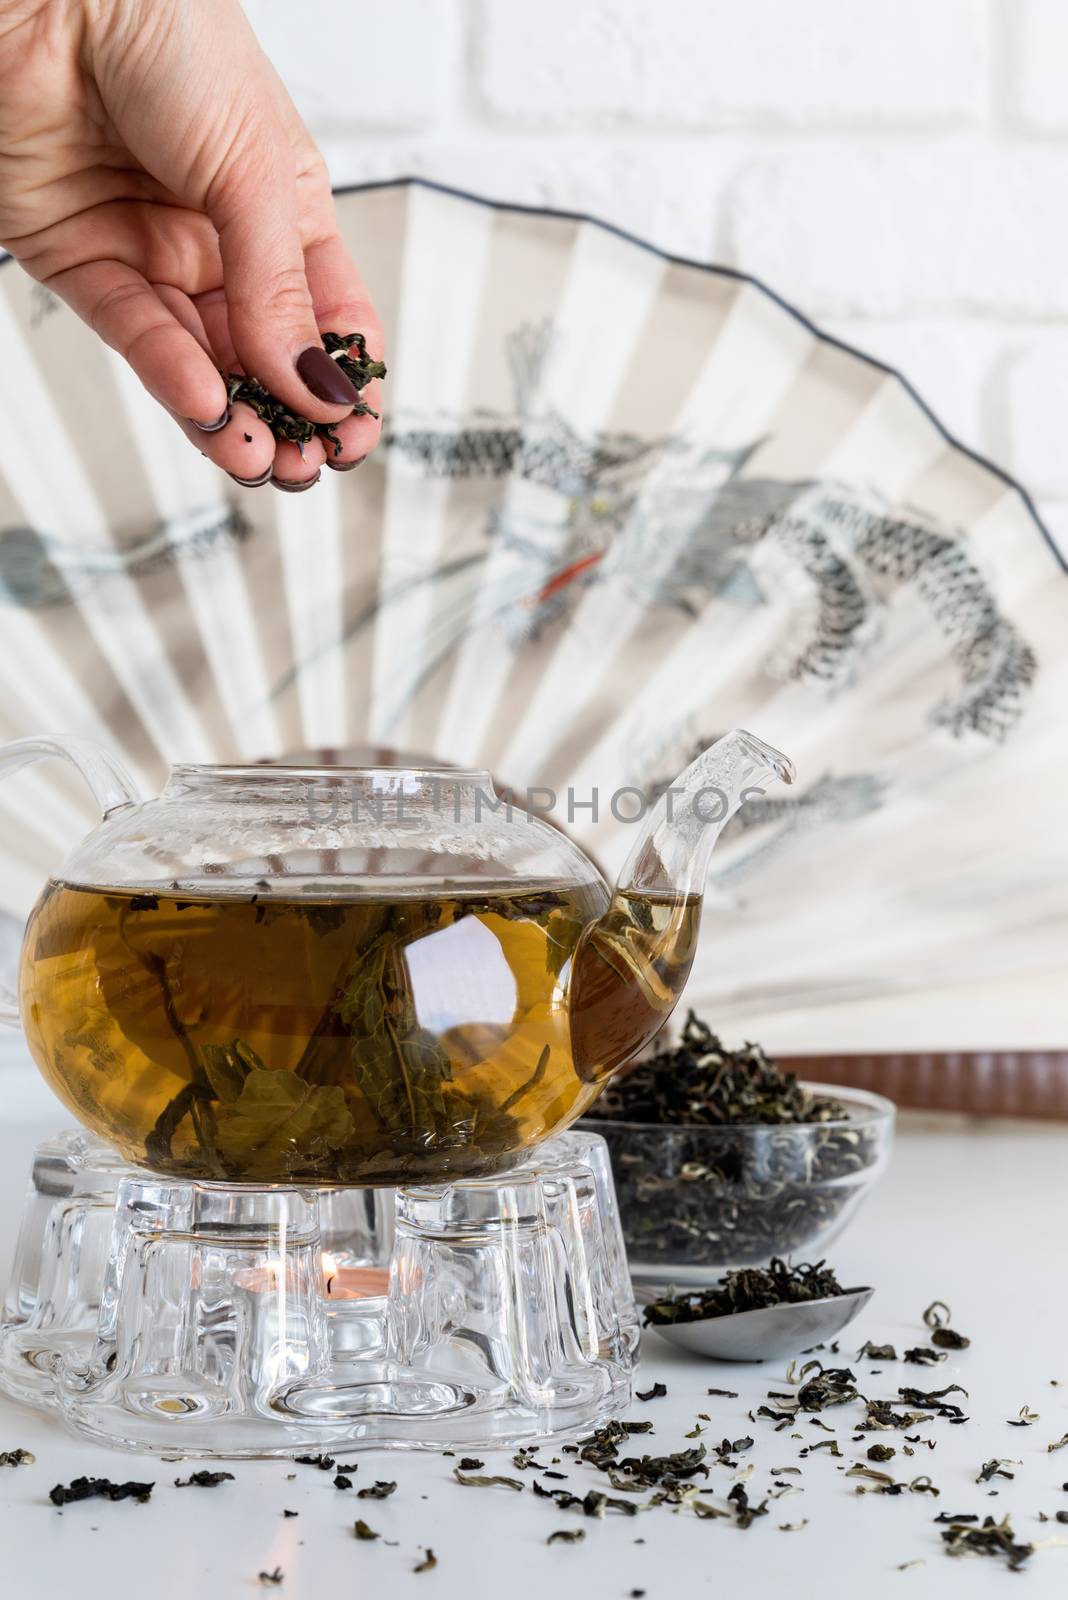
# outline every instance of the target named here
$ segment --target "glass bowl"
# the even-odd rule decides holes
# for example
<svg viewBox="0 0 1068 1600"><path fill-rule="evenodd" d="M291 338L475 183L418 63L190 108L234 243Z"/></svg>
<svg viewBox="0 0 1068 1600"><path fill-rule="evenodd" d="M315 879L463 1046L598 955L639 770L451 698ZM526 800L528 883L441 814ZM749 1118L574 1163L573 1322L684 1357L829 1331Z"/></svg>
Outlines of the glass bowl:
<svg viewBox="0 0 1068 1600"><path fill-rule="evenodd" d="M817 1261L853 1217L867 1191L885 1169L893 1140L894 1104L875 1093L833 1085L807 1083L803 1086L816 1096L832 1096L847 1108L847 1118L815 1123L776 1125L651 1124L589 1118L585 1124L605 1137L610 1152L631 1274L636 1281L687 1286L714 1280L729 1269L766 1263L772 1256Z"/></svg>

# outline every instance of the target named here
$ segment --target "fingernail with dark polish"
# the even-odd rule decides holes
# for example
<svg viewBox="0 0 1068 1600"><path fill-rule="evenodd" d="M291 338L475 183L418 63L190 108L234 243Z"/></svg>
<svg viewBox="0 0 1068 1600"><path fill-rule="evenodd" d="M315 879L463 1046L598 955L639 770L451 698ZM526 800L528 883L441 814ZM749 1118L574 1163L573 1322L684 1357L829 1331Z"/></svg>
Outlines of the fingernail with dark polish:
<svg viewBox="0 0 1068 1600"><path fill-rule="evenodd" d="M253 478L244 478L232 473L229 474L234 482L242 486L249 487L256 487L261 486L268 482L272 476L272 468L268 467L261 475Z"/></svg>
<svg viewBox="0 0 1068 1600"><path fill-rule="evenodd" d="M201 422L196 419L190 419L199 430L206 433L213 433L221 430L229 420L230 414L228 406L215 421L207 423Z"/></svg>
<svg viewBox="0 0 1068 1600"><path fill-rule="evenodd" d="M361 465L367 458L365 455L350 461L336 462L328 457L326 464L331 470L339 472L345 472L353 469Z"/></svg>
<svg viewBox="0 0 1068 1600"><path fill-rule="evenodd" d="M317 483L321 476L321 468L311 479L303 480L284 480L272 476L270 480L275 488L285 492L299 493L309 489Z"/></svg>
<svg viewBox="0 0 1068 1600"><path fill-rule="evenodd" d="M296 369L301 379L310 392L321 401L332 405L353 406L358 402L358 392L345 374L321 346L310 346L300 354L296 362Z"/></svg>

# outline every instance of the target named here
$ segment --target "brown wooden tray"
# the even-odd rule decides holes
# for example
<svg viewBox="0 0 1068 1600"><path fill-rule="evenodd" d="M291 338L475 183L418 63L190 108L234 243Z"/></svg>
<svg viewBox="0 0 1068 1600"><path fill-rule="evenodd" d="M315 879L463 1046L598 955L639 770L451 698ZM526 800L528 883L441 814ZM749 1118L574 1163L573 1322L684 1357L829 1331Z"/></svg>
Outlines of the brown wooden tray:
<svg viewBox="0 0 1068 1600"><path fill-rule="evenodd" d="M1068 1051L989 1052L873 1053L835 1056L778 1056L779 1064L805 1079L876 1091L903 1107L1002 1116L1068 1118Z"/></svg>

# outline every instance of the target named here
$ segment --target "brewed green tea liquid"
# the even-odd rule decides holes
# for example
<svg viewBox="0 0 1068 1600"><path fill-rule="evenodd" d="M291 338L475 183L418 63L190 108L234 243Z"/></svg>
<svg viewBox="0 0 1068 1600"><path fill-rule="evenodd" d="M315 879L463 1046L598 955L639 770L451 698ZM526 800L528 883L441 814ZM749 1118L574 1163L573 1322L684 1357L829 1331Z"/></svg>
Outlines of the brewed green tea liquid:
<svg viewBox="0 0 1068 1600"><path fill-rule="evenodd" d="M528 890L525 896L332 900L243 899L111 892L51 884L31 917L22 968L23 1008L31 1048L55 1089L79 1116L132 1159L168 1172L227 1179L385 1184L495 1171L508 1155L564 1124L594 1095L573 1072L561 972L583 924L603 904L603 891Z"/></svg>
<svg viewBox="0 0 1068 1600"><path fill-rule="evenodd" d="M562 888L531 885L506 895L399 895L391 899L244 898L120 892L53 882L41 897L28 924L21 972L22 1008L29 1044L48 1081L82 1121L109 1140L131 1161L177 1175L226 1180L393 1185L493 1173L508 1165L515 1153L566 1126L596 1097L599 1055L617 1052L620 1032L647 1027L664 983L655 959L642 976L643 939L668 913L649 904L609 916L606 935L575 957L581 931L606 908L601 884ZM588 1013L573 1041L567 994L573 960Z"/></svg>

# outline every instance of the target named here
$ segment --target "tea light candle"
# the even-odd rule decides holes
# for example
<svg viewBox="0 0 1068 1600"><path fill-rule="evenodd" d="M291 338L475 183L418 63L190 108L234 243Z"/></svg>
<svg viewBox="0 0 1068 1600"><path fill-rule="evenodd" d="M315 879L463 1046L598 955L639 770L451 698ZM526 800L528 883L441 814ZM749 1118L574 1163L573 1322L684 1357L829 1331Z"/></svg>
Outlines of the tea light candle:
<svg viewBox="0 0 1068 1600"><path fill-rule="evenodd" d="M389 1272L384 1268L362 1267L341 1267L329 1253L323 1252L322 1259L325 1298L335 1301L357 1299L382 1296L388 1288Z"/></svg>

